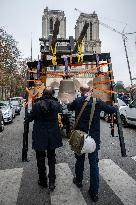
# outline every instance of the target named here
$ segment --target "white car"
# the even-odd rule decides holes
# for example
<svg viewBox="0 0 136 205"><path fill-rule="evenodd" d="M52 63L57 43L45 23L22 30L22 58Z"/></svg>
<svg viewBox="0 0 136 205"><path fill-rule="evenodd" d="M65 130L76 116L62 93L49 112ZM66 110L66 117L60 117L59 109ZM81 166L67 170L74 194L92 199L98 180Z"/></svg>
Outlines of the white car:
<svg viewBox="0 0 136 205"><path fill-rule="evenodd" d="M0 108L2 112L4 121L4 123L9 122L13 122L13 116L14 118L13 111L13 110L9 102L7 101L0 101Z"/></svg>
<svg viewBox="0 0 136 205"><path fill-rule="evenodd" d="M117 99L117 104L120 109L120 106L126 106L126 103L122 100L118 98Z"/></svg>
<svg viewBox="0 0 136 205"><path fill-rule="evenodd" d="M106 121L106 122L110 122L111 121L110 114L108 114L103 111L101 111L100 116L100 117ZM120 99L118 97L117 99L117 103L116 104L118 107L119 109L122 105L122 107L126 106L126 103Z"/></svg>
<svg viewBox="0 0 136 205"><path fill-rule="evenodd" d="M21 115L20 114L21 108L19 102L17 101L10 101L10 103L12 107L14 110L15 114Z"/></svg>
<svg viewBox="0 0 136 205"><path fill-rule="evenodd" d="M23 98L21 97L11 97L13 98L9 98L10 103L11 102L14 101L18 101L18 102L20 106L20 109L23 105Z"/></svg>
<svg viewBox="0 0 136 205"><path fill-rule="evenodd" d="M11 110L12 108L12 113L14 119L15 117L15 109L10 102L11 101L2 101L9 107L10 107Z"/></svg>
<svg viewBox="0 0 136 205"><path fill-rule="evenodd" d="M124 127L127 127L128 124L135 125L136 125L136 99L132 101L129 105L123 106L120 107L119 110L121 118L122 124Z"/></svg>

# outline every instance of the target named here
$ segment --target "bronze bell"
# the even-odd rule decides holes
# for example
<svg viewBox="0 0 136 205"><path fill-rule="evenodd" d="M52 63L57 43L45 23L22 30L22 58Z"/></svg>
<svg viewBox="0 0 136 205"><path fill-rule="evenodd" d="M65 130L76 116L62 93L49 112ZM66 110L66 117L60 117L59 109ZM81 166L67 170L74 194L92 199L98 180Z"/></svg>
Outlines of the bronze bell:
<svg viewBox="0 0 136 205"><path fill-rule="evenodd" d="M59 89L58 98L62 103L69 103L73 101L75 99L76 95L76 90L74 82L72 79L63 79L65 80L61 80L60 83Z"/></svg>
<svg viewBox="0 0 136 205"><path fill-rule="evenodd" d="M55 81L54 81L49 85L53 88L59 88L59 82Z"/></svg>

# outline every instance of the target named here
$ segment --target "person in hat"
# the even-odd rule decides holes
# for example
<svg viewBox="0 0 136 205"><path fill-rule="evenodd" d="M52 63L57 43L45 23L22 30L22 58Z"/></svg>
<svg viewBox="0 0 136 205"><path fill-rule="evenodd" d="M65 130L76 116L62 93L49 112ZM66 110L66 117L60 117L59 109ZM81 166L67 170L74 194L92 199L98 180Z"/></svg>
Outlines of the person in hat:
<svg viewBox="0 0 136 205"><path fill-rule="evenodd" d="M52 192L53 191L55 187L55 177L56 179L55 170L55 161L56 163L55 154L55 149L61 147L62 145L62 141L58 120L58 113L62 113L62 108L59 102L52 96L53 94L52 89L48 88L49 89L44 89L43 94L39 101L35 103L32 110L28 116L27 120L30 122L34 121L33 129L32 134L32 148L35 150L36 154L37 164L39 177L38 184L45 188L48 186L47 183L47 177L46 173L45 158L47 152L48 163L49 169L48 179L49 177L49 188Z"/></svg>
<svg viewBox="0 0 136 205"><path fill-rule="evenodd" d="M89 134L95 141L96 145L96 149L93 153L89 153L88 156L90 167L90 185L89 190L88 192L91 198L94 202L98 201L99 181L99 171L98 160L99 162L98 155L98 151L100 148L100 111L104 111L111 114L116 112L116 108L113 106L108 105L104 102L96 98L96 102L95 109L91 125L89 128L89 122L92 105L93 99L93 97L91 97L79 120L76 129L80 130L87 133L89 129ZM81 97L76 98L72 103L68 105L68 109L72 111L75 111L75 117L76 119L88 95L92 95L92 91L93 91L92 87L82 86L81 88L80 86ZM84 168L85 154L79 155L75 154L76 161L75 166L75 176L73 180L73 182L78 188L82 187L83 175Z"/></svg>

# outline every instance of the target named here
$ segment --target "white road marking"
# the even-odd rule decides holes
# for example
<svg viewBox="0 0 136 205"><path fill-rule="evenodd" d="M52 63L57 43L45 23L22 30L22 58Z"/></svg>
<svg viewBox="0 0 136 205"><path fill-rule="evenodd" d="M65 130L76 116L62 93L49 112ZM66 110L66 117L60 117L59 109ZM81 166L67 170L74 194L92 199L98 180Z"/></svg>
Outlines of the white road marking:
<svg viewBox="0 0 136 205"><path fill-rule="evenodd" d="M23 172L23 168L16 168L12 169L0 170L0 205L16 205L18 194L20 186L22 176Z"/></svg>
<svg viewBox="0 0 136 205"><path fill-rule="evenodd" d="M136 156L132 156L134 157L131 157L132 159L136 161Z"/></svg>
<svg viewBox="0 0 136 205"><path fill-rule="evenodd" d="M132 178L124 171L110 159L104 159L99 161L101 162L99 163L100 167L100 174L104 179L117 196L118 196L123 203L125 205L136 205L136 181Z"/></svg>
<svg viewBox="0 0 136 205"><path fill-rule="evenodd" d="M80 189L79 189L73 184L72 179L73 181L73 176L71 171L67 163L61 163L56 165L56 187L54 191L55 192L51 192L51 205L87 205L81 193Z"/></svg>

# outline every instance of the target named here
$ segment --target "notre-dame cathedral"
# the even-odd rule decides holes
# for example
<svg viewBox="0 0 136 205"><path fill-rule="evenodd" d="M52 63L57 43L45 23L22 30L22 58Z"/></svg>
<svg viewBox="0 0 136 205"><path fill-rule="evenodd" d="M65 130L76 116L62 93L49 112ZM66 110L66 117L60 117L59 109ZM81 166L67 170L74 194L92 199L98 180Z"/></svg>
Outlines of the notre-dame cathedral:
<svg viewBox="0 0 136 205"><path fill-rule="evenodd" d="M83 27L86 21L87 22L89 23L89 27L87 31L86 35L84 38L84 46L85 52L97 53L101 53L101 42L99 38L99 22L97 14L94 12L91 14L80 13L80 14L76 22L75 29L75 40L77 40ZM64 11L58 10L49 10L47 6L45 10L44 8L44 13L42 17L42 37L46 39L49 38L47 37L53 33L54 24L56 20L57 17L60 21L59 33L58 38L66 39L66 19Z"/></svg>

